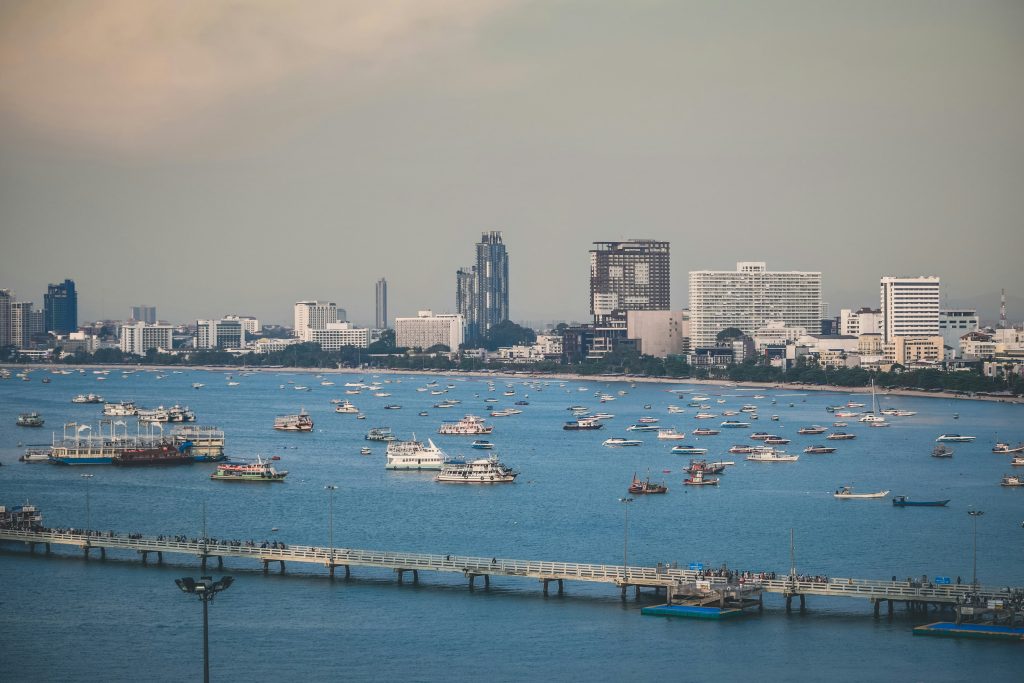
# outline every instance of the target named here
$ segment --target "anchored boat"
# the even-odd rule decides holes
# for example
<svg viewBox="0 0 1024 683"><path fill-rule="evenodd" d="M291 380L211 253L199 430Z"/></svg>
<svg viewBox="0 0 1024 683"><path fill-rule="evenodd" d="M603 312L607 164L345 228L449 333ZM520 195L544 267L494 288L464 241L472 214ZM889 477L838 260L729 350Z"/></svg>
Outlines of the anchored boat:
<svg viewBox="0 0 1024 683"><path fill-rule="evenodd" d="M512 483L518 475L516 471L500 462L495 455L489 458L475 460L465 463L446 463L439 474L435 477L435 481L445 483Z"/></svg>
<svg viewBox="0 0 1024 683"><path fill-rule="evenodd" d="M883 498L889 494L889 490L883 490L878 492L868 493L854 493L851 486L842 486L840 489L836 490L833 496L839 499L870 499Z"/></svg>
<svg viewBox="0 0 1024 683"><path fill-rule="evenodd" d="M932 501L913 501L904 496L895 496L892 501L892 505L896 507L944 507L950 502L949 499Z"/></svg>
<svg viewBox="0 0 1024 683"><path fill-rule="evenodd" d="M231 481L268 482L283 481L287 475L287 471L277 471L268 462L257 456L257 461L253 463L225 463L219 464L215 472L211 473L210 478L214 480Z"/></svg>

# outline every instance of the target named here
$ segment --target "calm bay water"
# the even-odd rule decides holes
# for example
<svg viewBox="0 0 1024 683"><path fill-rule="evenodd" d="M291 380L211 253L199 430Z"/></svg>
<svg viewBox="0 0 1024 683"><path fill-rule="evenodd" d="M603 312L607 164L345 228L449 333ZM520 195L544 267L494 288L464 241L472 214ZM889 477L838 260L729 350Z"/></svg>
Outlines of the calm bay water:
<svg viewBox="0 0 1024 683"><path fill-rule="evenodd" d="M158 380L150 371L123 376L116 369L102 382L93 373L0 383L0 502L38 504L48 526L83 526L88 485L93 528L199 536L205 507L210 536L327 545L329 484L335 484L335 546L604 563L623 562L624 491L634 471L668 483L669 495L637 499L629 508L629 563L692 562L785 573L789 565L789 529L795 529L797 566L800 573L873 578L972 575L970 505L985 510L978 527L978 573L983 583L1024 585L1024 491L998 486L1010 458L990 453L994 441L1024 441L1024 406L880 395L882 405L919 411L880 430L849 421L857 440L837 443L836 455L803 456L793 464L749 463L724 451L756 429L786 435L793 453L824 438L795 435L800 425L832 423L823 406L869 397L776 390L756 392L700 386L716 413L756 402L761 418L753 427L685 441L709 448L709 457L736 460L717 488L682 487L686 457L669 454L672 443L624 430L642 414L687 431L722 421L667 414L667 404L687 405L664 390L680 384L550 381L542 389L499 377L493 394L481 378L437 377L456 386L444 397L416 391L429 377L379 374L390 397L349 396L368 418L334 414L329 398L345 398L343 383L361 376L325 374L335 387L304 373L259 372L228 386L223 372L187 371ZM874 621L866 601L808 598L808 613L786 615L781 599L768 595L765 613L722 624L643 617L635 600L622 603L614 586L566 583L566 596L544 598L537 583L497 577L490 591L470 591L453 576L422 574L419 586L398 585L389 572L355 568L353 581L329 582L321 570L289 566L289 576L262 576L256 564L228 561L237 583L211 606L212 676L219 680L386 679L420 680L542 677L569 680L754 678L795 680L889 678L962 680L968 671L1007 675L1021 666L1019 646L911 637L911 628L925 619L897 612L897 619ZM103 563L68 555L46 559L6 544L0 551L0 680L180 680L202 676L201 606L178 592L172 579L200 573L196 564L176 555L164 567L144 566L124 555ZM17 463L25 444L45 442L64 421L97 424L100 406L70 404L73 395L89 391L146 406L187 404L199 414L199 424L225 428L232 458L278 455L290 475L284 485L234 486L208 480L209 464L154 470ZM496 454L523 473L513 486L440 486L429 474L385 472L382 444L372 444L373 456L359 455L368 428L389 425L401 437L432 438L450 454L475 455L468 438L436 436L439 421L484 412L488 395L504 408L525 397L522 415L493 419ZM888 500L836 501L830 493L844 483L866 492L884 488L917 499L951 498L948 509L894 509ZM574 403L617 415L598 432L565 432L560 427ZM273 417L303 407L315 418L313 434L285 434L272 431ZM937 434L954 431L979 437L974 444L956 444L950 461L928 457ZM48 421L42 431L14 427L18 412L37 409ZM606 449L599 444L609 436L643 438L642 448ZM431 406L443 398L461 399L462 405L444 411ZM602 406L594 392L629 392Z"/></svg>

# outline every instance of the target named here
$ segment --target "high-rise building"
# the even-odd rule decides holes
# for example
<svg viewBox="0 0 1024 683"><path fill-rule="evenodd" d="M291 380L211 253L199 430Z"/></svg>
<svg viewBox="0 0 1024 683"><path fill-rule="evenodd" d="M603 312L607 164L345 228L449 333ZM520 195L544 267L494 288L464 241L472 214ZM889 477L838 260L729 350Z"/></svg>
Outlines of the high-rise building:
<svg viewBox="0 0 1024 683"><path fill-rule="evenodd" d="M294 335L299 338L304 338L307 330L315 328L320 329L339 321L337 305L333 302L319 301L297 301L294 307Z"/></svg>
<svg viewBox="0 0 1024 683"><path fill-rule="evenodd" d="M590 251L590 308L596 322L611 316L624 319L626 311L662 311L670 309L670 246L668 242L643 239L636 239L622 242L594 242L596 248Z"/></svg>
<svg viewBox="0 0 1024 683"><path fill-rule="evenodd" d="M385 278L382 278L376 282L375 291L375 328L379 330L387 329L389 326L387 292L387 283Z"/></svg>
<svg viewBox="0 0 1024 683"><path fill-rule="evenodd" d="M223 319L219 320L197 320L197 328L196 347L203 349L217 348L222 349L236 349L245 347L245 328L240 320L232 320Z"/></svg>
<svg viewBox="0 0 1024 683"><path fill-rule="evenodd" d="M841 309L840 313L839 334L846 336L858 336L862 334L882 334L882 310L863 307L855 311L851 309Z"/></svg>
<svg viewBox="0 0 1024 683"><path fill-rule="evenodd" d="M139 321L134 323L122 325L120 329L120 348L122 352L141 356L151 349L158 349L171 350L173 343L173 326L166 324L149 324Z"/></svg>
<svg viewBox="0 0 1024 683"><path fill-rule="evenodd" d="M895 337L930 337L939 335L940 278L932 276L916 277L903 277L887 276L880 279L883 342L890 342Z"/></svg>
<svg viewBox="0 0 1024 683"><path fill-rule="evenodd" d="M943 337L944 345L958 352L961 338L968 333L979 330L980 324L980 319L976 311L972 309L948 309L939 311L938 323L939 327L939 334Z"/></svg>
<svg viewBox="0 0 1024 683"><path fill-rule="evenodd" d="M77 307L77 295L74 281L67 279L62 283L50 284L44 297L44 322L46 331L58 334L66 334L76 331L78 326Z"/></svg>
<svg viewBox="0 0 1024 683"><path fill-rule="evenodd" d="M228 320L239 321L245 330L247 338L258 336L261 330L261 326L259 320L253 316L249 316L233 314L229 314L224 316L223 320Z"/></svg>
<svg viewBox="0 0 1024 683"><path fill-rule="evenodd" d="M369 328L357 328L352 323L345 321L329 323L321 327L311 327L306 329L301 340L305 342L318 343L323 351L337 351L344 347L365 348L369 346L370 332Z"/></svg>
<svg viewBox="0 0 1024 683"><path fill-rule="evenodd" d="M139 322L143 322L151 325L157 322L156 313L156 306L141 305L130 307L130 319Z"/></svg>
<svg viewBox="0 0 1024 683"><path fill-rule="evenodd" d="M23 348L28 347L32 334L32 323L34 319L33 312L33 302L25 302L11 301L11 325L10 344ZM0 309L0 319L4 314ZM0 308L2 308L2 303L0 303Z"/></svg>
<svg viewBox="0 0 1024 683"><path fill-rule="evenodd" d="M691 325L691 347L707 347L716 343L717 334L726 328L737 328L748 336L752 336L771 322L780 323L785 327L818 330L821 324L821 272L767 271L765 262L739 262L735 271L690 271L689 276L689 290Z"/></svg>
<svg viewBox="0 0 1024 683"><path fill-rule="evenodd" d="M6 289L0 289L0 347L20 344L15 338L12 322L12 307L15 303L14 296L10 290Z"/></svg>
<svg viewBox="0 0 1024 683"><path fill-rule="evenodd" d="M425 350L438 345L447 346L450 351L457 351L464 341L465 318L460 314L434 314L429 310L418 311L417 317L398 317L395 321L396 346Z"/></svg>
<svg viewBox="0 0 1024 683"><path fill-rule="evenodd" d="M456 295L457 312L465 317L467 338L475 341L487 333L494 325L509 320L508 267L508 255L499 230L482 233L481 239L476 245L476 264L471 268L462 268L457 272Z"/></svg>

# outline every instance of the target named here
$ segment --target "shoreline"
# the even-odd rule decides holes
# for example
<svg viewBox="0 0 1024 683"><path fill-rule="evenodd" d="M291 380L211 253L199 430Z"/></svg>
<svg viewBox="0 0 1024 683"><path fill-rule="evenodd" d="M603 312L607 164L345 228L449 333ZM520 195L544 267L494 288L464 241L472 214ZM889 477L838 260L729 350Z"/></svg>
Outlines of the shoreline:
<svg viewBox="0 0 1024 683"><path fill-rule="evenodd" d="M356 375L403 374L422 376L460 376L480 378L489 377L512 379L571 381L671 384L686 384L737 389L813 391L852 394L870 394L872 387L851 387L832 385L813 385L790 383L685 378L584 375L573 373L534 373L527 371L500 371L434 370L373 368L369 369L347 368L327 368L216 366L201 365L189 366L165 365L125 365L71 364L27 366L23 364L1 363L0 367L51 371L55 369L91 369L149 371L195 370L236 374L243 372ZM992 402L1024 406L1024 397L956 394L952 392L899 388L875 391L881 396L923 397Z"/></svg>

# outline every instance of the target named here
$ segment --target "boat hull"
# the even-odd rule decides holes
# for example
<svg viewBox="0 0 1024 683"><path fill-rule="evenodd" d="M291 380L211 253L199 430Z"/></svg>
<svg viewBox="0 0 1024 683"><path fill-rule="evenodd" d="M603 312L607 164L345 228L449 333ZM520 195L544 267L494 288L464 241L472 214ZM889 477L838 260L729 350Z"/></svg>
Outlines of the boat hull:
<svg viewBox="0 0 1024 683"><path fill-rule="evenodd" d="M937 501L899 501L893 500L891 504L895 507L944 507L951 501L947 500Z"/></svg>

